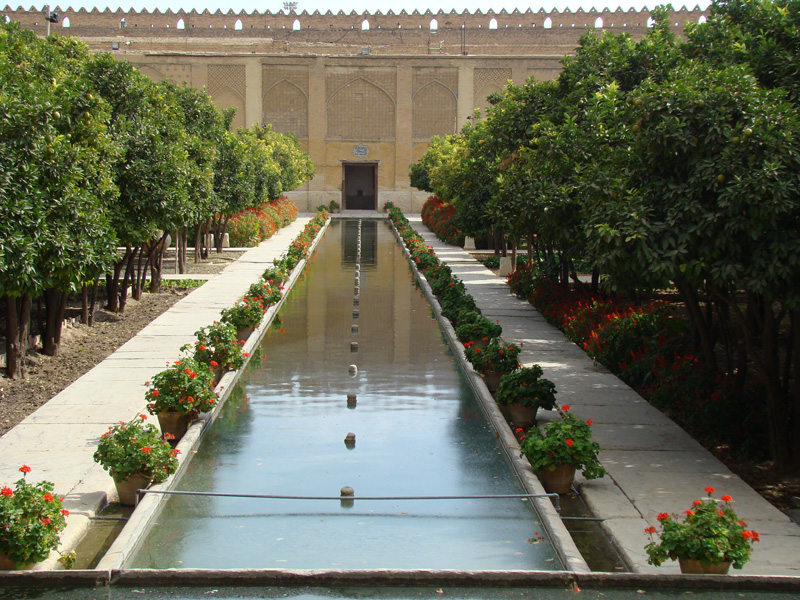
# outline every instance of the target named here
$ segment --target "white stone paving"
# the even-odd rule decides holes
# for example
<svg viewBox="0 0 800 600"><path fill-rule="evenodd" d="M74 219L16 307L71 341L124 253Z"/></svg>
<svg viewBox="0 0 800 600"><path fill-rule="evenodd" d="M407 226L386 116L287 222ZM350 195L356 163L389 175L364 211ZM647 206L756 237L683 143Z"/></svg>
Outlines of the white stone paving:
<svg viewBox="0 0 800 600"><path fill-rule="evenodd" d="M656 517L659 512L682 513L697 498L705 496L704 487L716 487L715 497L731 494L737 514L762 536L750 560L741 571L731 570L732 574L800 576L800 527L764 499L672 421L641 398L635 391L590 358L556 328L548 324L530 304L513 296L504 281L482 266L465 251L439 241L422 223L419 215L410 215L410 223L463 283L487 318L499 320L505 341L524 344L519 360L525 365L540 364L546 377L556 384L559 403L570 404L577 416L594 420L593 435L603 449L599 458L609 474L601 480L584 481L578 474L576 482L582 496L595 516L605 519L603 526L612 537L631 567L640 572L678 573L677 564L669 562L658 568L648 565L644 546L649 540L643 529L657 523Z"/></svg>

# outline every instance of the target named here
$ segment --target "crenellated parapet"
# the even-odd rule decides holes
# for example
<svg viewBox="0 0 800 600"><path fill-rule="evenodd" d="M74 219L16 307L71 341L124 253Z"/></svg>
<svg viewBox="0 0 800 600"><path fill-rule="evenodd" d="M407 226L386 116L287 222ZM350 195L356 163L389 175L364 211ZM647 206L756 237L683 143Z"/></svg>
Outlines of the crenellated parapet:
<svg viewBox="0 0 800 600"><path fill-rule="evenodd" d="M276 31L419 30L430 31L462 29L496 31L498 38L504 30L585 30L590 27L643 29L647 27L650 10L616 9L539 10L487 11L411 11L363 12L349 11L277 12L205 10L148 11L97 9L77 9L56 7L62 29L71 29L62 33L101 35L110 35L112 30L177 30L188 36L194 31L207 29L243 36L249 32L256 37L263 37L266 31ZM41 10L34 8L12 7L7 5L1 12L7 19L19 21L24 27L35 29L46 25ZM673 11L670 20L679 30L688 22L696 22L708 12L696 5L692 10L685 7Z"/></svg>

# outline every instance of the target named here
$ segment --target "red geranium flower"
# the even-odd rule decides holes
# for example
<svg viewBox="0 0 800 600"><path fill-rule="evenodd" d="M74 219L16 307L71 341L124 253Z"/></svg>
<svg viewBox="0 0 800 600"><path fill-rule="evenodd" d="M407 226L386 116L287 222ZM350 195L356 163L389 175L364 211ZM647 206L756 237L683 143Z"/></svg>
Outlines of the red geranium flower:
<svg viewBox="0 0 800 600"><path fill-rule="evenodd" d="M147 454L148 454L151 452L151 448L149 446L146 446L142 447L141 451Z"/></svg>
<svg viewBox="0 0 800 600"><path fill-rule="evenodd" d="M158 396L160 392L156 389L157 390L153 390L151 393L152 396Z"/></svg>
<svg viewBox="0 0 800 600"><path fill-rule="evenodd" d="M43 497L43 499L47 502L53 502L53 497L50 493L46 493Z"/></svg>
<svg viewBox="0 0 800 600"><path fill-rule="evenodd" d="M27 473L31 472L31 468L29 466L25 465L24 465L19 468L19 471L23 473Z"/></svg>
<svg viewBox="0 0 800 600"><path fill-rule="evenodd" d="M47 525L48 525L51 523L51 519L47 517L45 517L41 519L42 524Z"/></svg>
<svg viewBox="0 0 800 600"><path fill-rule="evenodd" d="M570 439L566 439L565 442L570 448L573 447L574 443L574 441Z"/></svg>
<svg viewBox="0 0 800 600"><path fill-rule="evenodd" d="M665 512L658 514L657 519L660 522L664 520L669 519L669 514Z"/></svg>
<svg viewBox="0 0 800 600"><path fill-rule="evenodd" d="M570 405L566 404L561 407L563 412L564 410L565 412L570 410Z"/></svg>
<svg viewBox="0 0 800 600"><path fill-rule="evenodd" d="M704 487L704 491L709 494L709 495L714 493L715 489L715 488L710 486L705 488Z"/></svg>
<svg viewBox="0 0 800 600"><path fill-rule="evenodd" d="M591 419L587 419L589 420L586 420L587 425L593 425L593 420Z"/></svg>
<svg viewBox="0 0 800 600"><path fill-rule="evenodd" d="M4 487L0 491L4 497L12 497L14 492L10 489L12 488Z"/></svg>
<svg viewBox="0 0 800 600"><path fill-rule="evenodd" d="M65 509L61 509L61 511L60 511L63 516L69 516L69 510Z"/></svg>
<svg viewBox="0 0 800 600"><path fill-rule="evenodd" d="M645 528L645 532L651 534L655 534L656 532L656 528L653 526L649 526L651 527Z"/></svg>
<svg viewBox="0 0 800 600"><path fill-rule="evenodd" d="M728 502L732 501L732 497L729 495L725 495L721 497L721 500L727 503Z"/></svg>
<svg viewBox="0 0 800 600"><path fill-rule="evenodd" d="M694 516L695 514L693 510L689 509L688 509L684 511L684 515L685 514L689 516Z"/></svg>

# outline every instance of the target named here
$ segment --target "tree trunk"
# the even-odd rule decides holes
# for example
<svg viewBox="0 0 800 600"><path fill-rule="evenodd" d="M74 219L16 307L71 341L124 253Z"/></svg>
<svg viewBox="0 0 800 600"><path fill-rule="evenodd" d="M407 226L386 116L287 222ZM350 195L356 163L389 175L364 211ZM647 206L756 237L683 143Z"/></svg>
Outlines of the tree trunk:
<svg viewBox="0 0 800 600"><path fill-rule="evenodd" d="M25 374L24 355L26 349L20 343L18 306L19 298L11 296L6 296L6 365L7 376L12 379L24 378Z"/></svg>
<svg viewBox="0 0 800 600"><path fill-rule="evenodd" d="M687 309L689 316L701 350L710 368L716 371L717 367L716 357L714 353L713 342L709 331L710 327L706 320L699 302L699 298L696 290L690 285L683 281L676 280L675 283Z"/></svg>
<svg viewBox="0 0 800 600"><path fill-rule="evenodd" d="M592 271L591 288L592 293L598 293L599 289L600 273L598 267L593 267Z"/></svg>
<svg viewBox="0 0 800 600"><path fill-rule="evenodd" d="M187 245L188 231L187 227L181 227L178 232L178 240L176 246L176 273L183 274L187 272Z"/></svg>
<svg viewBox="0 0 800 600"><path fill-rule="evenodd" d="M153 249L152 248L150 253L151 271L151 276L149 289L150 293L158 293L160 290L160 286L163 258L167 248L167 241L170 237L169 232L165 230Z"/></svg>
<svg viewBox="0 0 800 600"><path fill-rule="evenodd" d="M84 284L81 289L81 323L88 326L88 289L86 284Z"/></svg>
<svg viewBox="0 0 800 600"><path fill-rule="evenodd" d="M59 309L61 305L62 301L63 292L55 288L51 288L45 291L46 307L46 315L45 326L42 332L42 343L43 353L48 356L57 356L58 352L58 345L56 338L60 338L58 331L62 325L58 320Z"/></svg>
<svg viewBox="0 0 800 600"><path fill-rule="evenodd" d="M123 314L127 301L128 286L130 285L134 270L134 262L140 246L135 246L127 257L127 262L121 288L119 295L119 313Z"/></svg>
<svg viewBox="0 0 800 600"><path fill-rule="evenodd" d="M225 215L221 221L221 225L215 233L215 244L217 253L223 253L223 241L224 235L226 231L228 222L230 218L230 215Z"/></svg>
<svg viewBox="0 0 800 600"><path fill-rule="evenodd" d="M789 444L791 459L789 467L791 472L796 473L800 472L800 309L791 309L791 348L792 352L791 371L789 379L792 383L790 391L787 420L790 424L791 428L789 432L790 437Z"/></svg>
<svg viewBox="0 0 800 600"><path fill-rule="evenodd" d="M120 298L120 276L124 267L127 265L132 248L126 245L126 250L124 255L119 261L115 262L113 276L106 275L107 305L108 310L114 313L120 312L119 302Z"/></svg>
<svg viewBox="0 0 800 600"><path fill-rule="evenodd" d="M93 323L96 306L97 293L99 285L99 278L93 282L90 298L90 304L89 317L87 323L89 327L93 326Z"/></svg>

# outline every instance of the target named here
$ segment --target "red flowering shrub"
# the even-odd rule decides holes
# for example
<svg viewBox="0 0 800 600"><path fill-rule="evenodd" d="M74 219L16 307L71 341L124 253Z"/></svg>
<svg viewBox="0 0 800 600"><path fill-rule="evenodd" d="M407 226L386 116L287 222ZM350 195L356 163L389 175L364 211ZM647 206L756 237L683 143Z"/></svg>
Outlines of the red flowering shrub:
<svg viewBox="0 0 800 600"><path fill-rule="evenodd" d="M749 384L744 387L735 384L733 377L720 375L692 352L686 322L672 315L664 304L638 306L614 296L591 293L588 289L567 287L539 276L536 267L519 269L507 279L513 293L529 300L549 322L561 328L570 339L583 347L586 352L634 388L646 399L702 439L715 440L749 456L761 456L768 447L763 416L753 408L761 405L751 400L759 395L759 391Z"/></svg>
<svg viewBox="0 0 800 600"><path fill-rule="evenodd" d="M452 222L455 215L455 209L454 205L448 203L446 204L435 196L431 196L423 206L421 213L422 222L441 240L451 245L462 246L464 242L464 236Z"/></svg>
<svg viewBox="0 0 800 600"><path fill-rule="evenodd" d="M255 208L247 209L235 215L229 220L227 230L229 234L231 247L250 247L255 246L262 241L269 238L279 229L294 221L297 217L299 210L295 203L284 196L277 200L264 203Z"/></svg>

